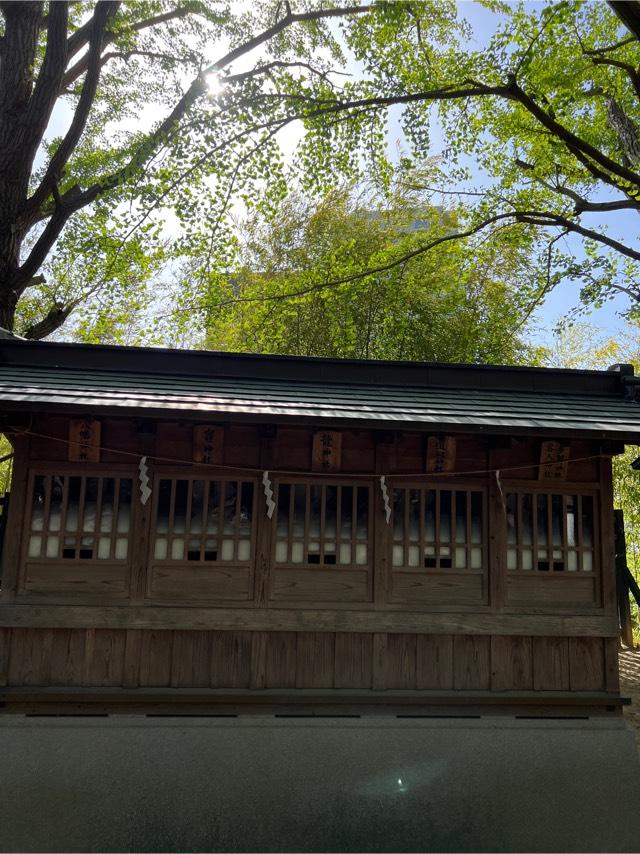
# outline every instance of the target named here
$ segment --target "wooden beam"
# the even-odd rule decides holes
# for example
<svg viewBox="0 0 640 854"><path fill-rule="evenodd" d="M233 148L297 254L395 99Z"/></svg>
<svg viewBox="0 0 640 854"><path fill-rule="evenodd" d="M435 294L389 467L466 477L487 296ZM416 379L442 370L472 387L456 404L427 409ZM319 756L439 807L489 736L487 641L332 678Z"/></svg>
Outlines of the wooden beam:
<svg viewBox="0 0 640 854"><path fill-rule="evenodd" d="M0 627L167 629L207 629L211 630L381 632L430 634L601 637L618 637L618 622L616 614L571 615L473 612L461 613L424 613L391 611L295 609L269 609L130 606L34 605L8 603L0 605Z"/></svg>

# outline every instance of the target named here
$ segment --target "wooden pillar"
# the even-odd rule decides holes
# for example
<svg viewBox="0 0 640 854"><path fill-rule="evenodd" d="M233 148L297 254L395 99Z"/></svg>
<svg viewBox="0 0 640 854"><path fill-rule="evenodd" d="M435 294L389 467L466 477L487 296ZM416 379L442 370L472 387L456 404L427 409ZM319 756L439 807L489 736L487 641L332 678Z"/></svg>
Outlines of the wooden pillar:
<svg viewBox="0 0 640 854"><path fill-rule="evenodd" d="M602 605L606 614L615 614L617 610L617 601L615 571L615 543L613 506L612 461L610 456L602 456L599 464L600 486L600 505L598 514L600 522L600 553Z"/></svg>
<svg viewBox="0 0 640 854"><path fill-rule="evenodd" d="M493 449L488 452L488 468L493 471L489 476L487 524L488 522L488 601L494 611L501 611L504 607L507 594L507 571L506 556L507 552L506 535L506 494L501 473L493 470L497 468L497 453Z"/></svg>
<svg viewBox="0 0 640 854"><path fill-rule="evenodd" d="M257 484L258 491L256 529L256 543L254 597L255 604L260 607L265 607L270 597L270 587L271 579L270 575L272 530L276 519L267 517L266 502L262 477ZM272 467L275 461L275 446L277 438L277 427L273 425L266 425L260 429L260 448L259 453L260 467L272 475Z"/></svg>
<svg viewBox="0 0 640 854"><path fill-rule="evenodd" d="M389 474L391 470L394 456L394 436L385 433L376 435L375 456L375 468L376 476L373 486L373 537L369 537L374 543L373 558L373 599L375 607L384 607L388 603L391 593L390 563L389 558L390 544L390 526L387 521L380 480L380 476ZM392 487L388 480L386 484L390 502L392 499Z"/></svg>

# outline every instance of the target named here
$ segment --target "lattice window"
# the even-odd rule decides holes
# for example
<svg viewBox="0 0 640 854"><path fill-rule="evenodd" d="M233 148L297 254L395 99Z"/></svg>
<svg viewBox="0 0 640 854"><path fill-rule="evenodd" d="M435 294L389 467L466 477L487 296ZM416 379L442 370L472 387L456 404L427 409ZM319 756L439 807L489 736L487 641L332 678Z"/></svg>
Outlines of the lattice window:
<svg viewBox="0 0 640 854"><path fill-rule="evenodd" d="M394 568L449 570L482 570L484 563L484 520L485 516L483 492L478 490L406 487L393 489L393 502L392 525L393 529L392 564Z"/></svg>
<svg viewBox="0 0 640 854"><path fill-rule="evenodd" d="M132 479L128 477L106 477L71 475L38 474L33 477L30 523L27 551L28 559L53 559L125 561L128 557L131 520Z"/></svg>
<svg viewBox="0 0 640 854"><path fill-rule="evenodd" d="M153 553L155 561L247 563L252 559L254 519L254 482L231 479L175 478L158 478Z"/></svg>
<svg viewBox="0 0 640 854"><path fill-rule="evenodd" d="M575 572L593 572L595 565L596 535L594 497L590 495L547 493L509 492L506 497L507 521L507 566L510 571Z"/></svg>
<svg viewBox="0 0 640 854"><path fill-rule="evenodd" d="M279 482L277 492L277 504L278 508L276 528L275 561L279 564L337 566L345 567L356 566L361 567L369 564L371 553L369 541L371 503L371 487L367 485L321 483Z"/></svg>

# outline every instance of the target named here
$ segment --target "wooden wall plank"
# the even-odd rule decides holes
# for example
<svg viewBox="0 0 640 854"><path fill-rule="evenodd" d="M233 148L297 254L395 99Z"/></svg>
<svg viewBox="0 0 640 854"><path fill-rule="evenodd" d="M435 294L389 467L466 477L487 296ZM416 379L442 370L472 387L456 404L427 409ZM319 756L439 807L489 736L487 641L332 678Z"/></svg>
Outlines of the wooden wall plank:
<svg viewBox="0 0 640 854"><path fill-rule="evenodd" d="M209 687L210 683L211 655L211 633L204 631L175 631L173 639L171 669L171 687Z"/></svg>
<svg viewBox="0 0 640 854"><path fill-rule="evenodd" d="M372 670L373 634L338 632L335 636L335 667L334 684L335 688L368 689L372 687Z"/></svg>
<svg viewBox="0 0 640 854"><path fill-rule="evenodd" d="M168 687L171 683L172 652L174 632L163 630L148 630L143 632L141 648L140 671L140 685L151 687Z"/></svg>
<svg viewBox="0 0 640 854"><path fill-rule="evenodd" d="M454 639L454 690L489 690L491 679L490 654L490 638L485 636L471 635L456 635Z"/></svg>
<svg viewBox="0 0 640 854"><path fill-rule="evenodd" d="M300 632L297 637L296 668L296 680L295 684L297 688L333 688L334 684L335 638L335 633L309 632Z"/></svg>
<svg viewBox="0 0 640 854"><path fill-rule="evenodd" d="M266 653L265 688L294 688L296 684L297 632L270 632L267 636Z"/></svg>
<svg viewBox="0 0 640 854"><path fill-rule="evenodd" d="M125 644L123 674L123 683L124 687L138 687L140 682L141 658L143 631L136 629L126 629Z"/></svg>
<svg viewBox="0 0 640 854"><path fill-rule="evenodd" d="M583 691L604 690L605 686L604 647L603 638L569 638L569 660L570 690L575 691Z"/></svg>
<svg viewBox="0 0 640 854"><path fill-rule="evenodd" d="M252 687L252 657L254 649L252 633L240 631L220 632L211 632L210 685L214 688L228 687L233 688L247 688Z"/></svg>
<svg viewBox="0 0 640 854"><path fill-rule="evenodd" d="M615 538L613 506L614 502L612 476L612 460L608 457L600 458L599 465L600 485L601 487L599 501L595 501L596 514L599 507L600 521L600 571L602 604L606 612L617 615L617 602L615 560Z"/></svg>
<svg viewBox="0 0 640 854"><path fill-rule="evenodd" d="M260 689L265 687L266 681L266 671L267 641L268 633L264 631L257 631L252 633L251 640L250 663L250 687L253 689Z"/></svg>
<svg viewBox="0 0 640 854"><path fill-rule="evenodd" d="M359 571L355 570L310 569L271 568L272 584L272 598L275 601L320 603L368 602L371 598L370 571L366 570Z"/></svg>
<svg viewBox="0 0 640 854"><path fill-rule="evenodd" d="M412 690L416 688L416 673L417 639L415 634L388 634L386 642L383 679L385 689Z"/></svg>
<svg viewBox="0 0 640 854"><path fill-rule="evenodd" d="M616 616L599 613L494 613L478 610L452 611L389 611L360 607L350 609L327 606L323 608L286 606L279 608L155 606L87 605L63 603L56 605L39 601L36 607L28 603L0 605L0 627L66 627L126 629L156 628L159 624L168 629L201 629L203 625L216 630L279 631L344 631L346 625L352 632L407 632L431 634L515 635L524 634L531 636L618 637L619 630Z"/></svg>
<svg viewBox="0 0 640 854"><path fill-rule="evenodd" d="M49 684L63 686L79 686L83 684L84 678L85 643L85 632L80 629L59 629L51 631L51 646L49 672Z"/></svg>
<svg viewBox="0 0 640 854"><path fill-rule="evenodd" d="M453 688L453 635L417 635L417 645L416 688L426 690L447 690Z"/></svg>
<svg viewBox="0 0 640 854"><path fill-rule="evenodd" d="M52 630L24 629L15 629L11 631L10 642L10 653L8 681L10 685L23 686L45 686L50 684L51 648L53 639Z"/></svg>
<svg viewBox="0 0 640 854"><path fill-rule="evenodd" d="M372 688L378 690L384 690L386 687L386 650L388 637L387 633L375 632L372 637Z"/></svg>
<svg viewBox="0 0 640 854"><path fill-rule="evenodd" d="M569 649L568 638L562 637L534 637L533 642L533 689L539 691L549 690L556 691L570 691L569 666Z"/></svg>
<svg viewBox="0 0 640 854"><path fill-rule="evenodd" d="M496 636L491 638L491 689L497 691L526 690L533 690L533 680L532 642L530 637L522 636Z"/></svg>
<svg viewBox="0 0 640 854"><path fill-rule="evenodd" d="M603 638L604 664L604 668L605 690L613 693L618 693L620 689L619 676L618 649L618 639L614 638Z"/></svg>
<svg viewBox="0 0 640 854"><path fill-rule="evenodd" d="M85 685L97 687L115 687L125 684L124 678L125 668L125 644L128 633L124 630L98 629L90 629L86 631L85 650ZM139 655L135 667L131 669L130 674L132 678L135 672L135 684L137 685L137 669L139 665Z"/></svg>
<svg viewBox="0 0 640 854"><path fill-rule="evenodd" d="M9 659L10 629L6 628L0 628L0 687L5 687L8 683Z"/></svg>

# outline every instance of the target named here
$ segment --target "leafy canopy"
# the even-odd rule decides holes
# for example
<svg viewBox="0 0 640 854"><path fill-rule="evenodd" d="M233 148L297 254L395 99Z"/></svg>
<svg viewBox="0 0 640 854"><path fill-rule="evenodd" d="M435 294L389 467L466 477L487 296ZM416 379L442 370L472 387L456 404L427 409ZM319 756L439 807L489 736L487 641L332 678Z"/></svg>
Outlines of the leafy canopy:
<svg viewBox="0 0 640 854"><path fill-rule="evenodd" d="M418 165L435 206L453 197L461 236L505 234L547 269L547 290L570 277L582 281L584 301L597 304L614 293L625 293L633 310L640 300L636 219L640 203L639 79L640 43L605 3L483 4L499 23L489 41L464 21L466 5L444 2L330 4L257 0L250 5L201 0L97 3L17 2L0 5L0 323L34 338L52 334L74 311L83 336L130 340L143 331L171 282L180 305L184 288L205 303L218 276L236 263L236 245L230 215L241 204L263 216L275 216L292 187L320 197L343 182L368 177L382 194L392 192L396 155L388 147L389 122L399 120L407 140L399 165L412 177ZM432 128L443 134L445 150L433 160ZM454 200L461 193L469 204L463 211Z"/></svg>
<svg viewBox="0 0 640 854"><path fill-rule="evenodd" d="M219 349L355 358L403 359L458 362L515 362L536 356L521 340L538 293L528 256L507 238L478 242L471 256L460 243L449 239L464 212L427 205L421 195L401 184L383 198L350 185L333 191L317 203L301 195L290 195L271 221L253 215L243 224L237 264L211 288L207 345ZM434 245L431 252L406 257L429 241ZM364 269L377 271L363 277L358 274ZM340 282L325 288L326 281Z"/></svg>

